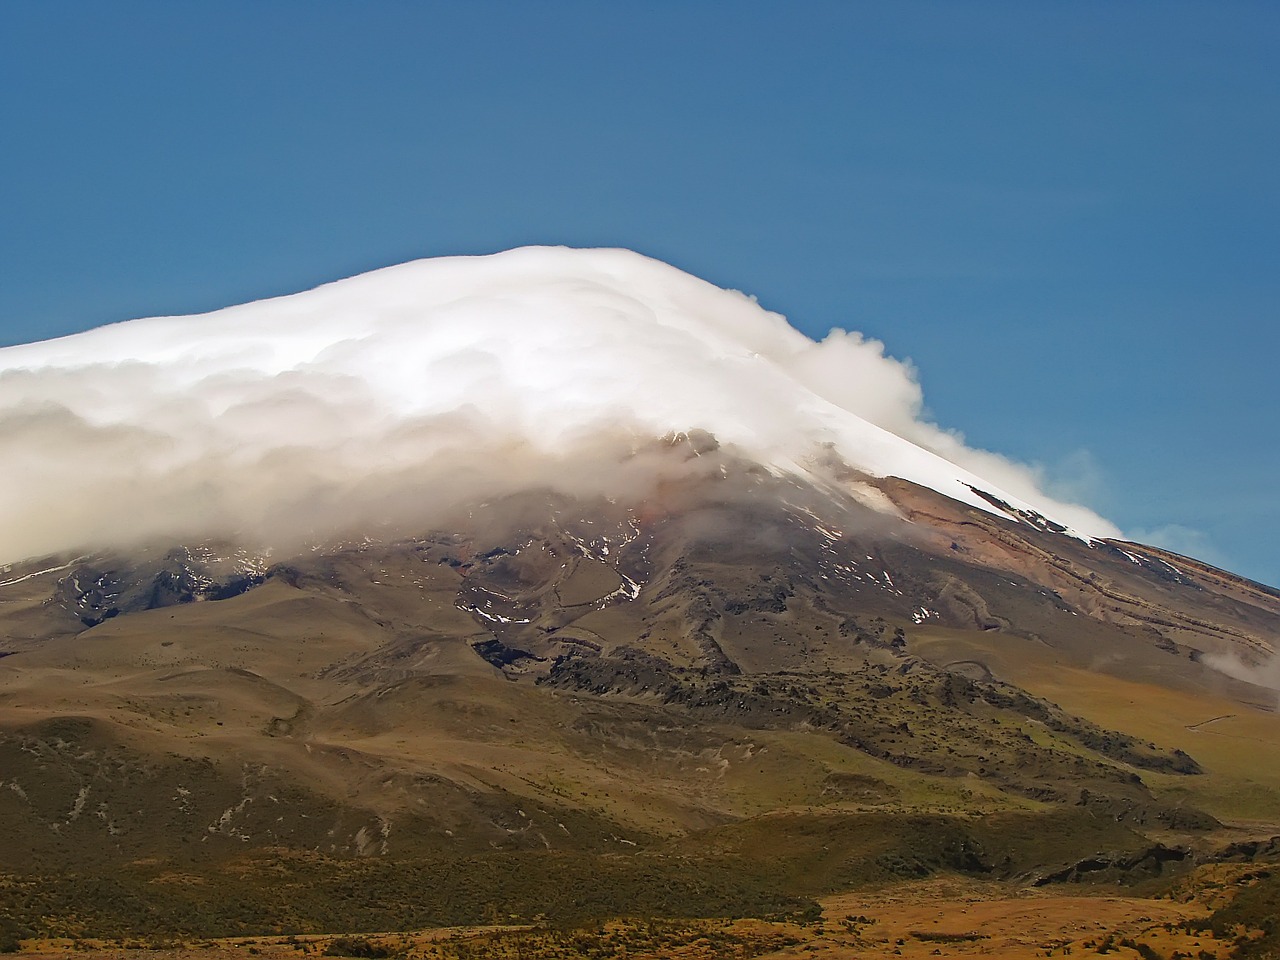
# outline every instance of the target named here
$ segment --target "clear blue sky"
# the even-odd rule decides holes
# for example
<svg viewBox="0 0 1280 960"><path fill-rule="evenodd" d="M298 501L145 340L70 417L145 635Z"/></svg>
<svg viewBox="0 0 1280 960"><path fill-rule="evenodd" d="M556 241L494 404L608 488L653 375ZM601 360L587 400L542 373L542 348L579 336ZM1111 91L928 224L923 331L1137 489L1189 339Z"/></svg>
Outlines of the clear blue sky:
<svg viewBox="0 0 1280 960"><path fill-rule="evenodd" d="M935 421L964 431L971 443L1043 465L1057 483L1133 533L1280 584L1277 402L1280 398L1280 3L1207 2L718 2L509 0L505 2L73 2L10 0L0 6L0 344L41 339L136 316L203 311L422 256L489 252L524 243L627 246L752 294L816 338L834 325L864 331L916 363Z"/></svg>

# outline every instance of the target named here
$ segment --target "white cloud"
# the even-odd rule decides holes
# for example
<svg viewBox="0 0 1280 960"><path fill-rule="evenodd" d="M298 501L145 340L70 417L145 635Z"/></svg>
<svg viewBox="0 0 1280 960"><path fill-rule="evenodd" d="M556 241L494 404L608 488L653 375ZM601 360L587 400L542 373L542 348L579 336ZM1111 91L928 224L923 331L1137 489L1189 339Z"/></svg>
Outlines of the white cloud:
<svg viewBox="0 0 1280 960"><path fill-rule="evenodd" d="M527 248L489 257L417 261L286 297L193 317L141 319L58 340L0 351L0 561L137 539L250 532L283 540L325 535L356 521L418 519L444 506L537 483L581 493L638 491L656 467L629 454L648 438L699 427L776 468L795 467L826 442L868 473L900 475L985 508L965 484L972 483L1092 534L1113 535L1116 529L1090 511L1047 497L1037 471L964 445L962 438L922 420L922 391L911 366L886 356L882 343L838 330L816 344L755 302L628 251Z"/></svg>
<svg viewBox="0 0 1280 960"><path fill-rule="evenodd" d="M1234 653L1206 653L1203 658L1206 665L1230 677L1270 690L1277 694L1275 701L1276 705L1280 705L1280 658L1274 655L1261 655L1256 662L1248 662Z"/></svg>

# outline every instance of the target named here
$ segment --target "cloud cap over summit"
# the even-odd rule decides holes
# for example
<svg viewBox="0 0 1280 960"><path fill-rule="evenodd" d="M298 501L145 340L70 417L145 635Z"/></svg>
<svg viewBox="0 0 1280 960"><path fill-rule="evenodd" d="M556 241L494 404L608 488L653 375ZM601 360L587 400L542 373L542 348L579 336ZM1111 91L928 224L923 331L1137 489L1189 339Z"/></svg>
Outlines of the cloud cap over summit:
<svg viewBox="0 0 1280 960"><path fill-rule="evenodd" d="M64 338L0 351L0 563L63 550L163 537L240 535L297 540L334 534L358 522L419 521L437 508L537 484L579 493L638 493L654 468L632 456L639 443L665 434L700 429L775 470L805 472L805 462L826 445L870 475L897 475L987 510L970 483L1094 537L1116 535L1115 527L1085 508L1057 502L1040 492L1034 470L965 446L959 437L922 420L922 393L909 365L885 356L882 343L838 330L817 344L742 293L723 290L658 261L625 250L530 247L489 256L422 260L376 271L302 293L193 316L129 321Z"/></svg>

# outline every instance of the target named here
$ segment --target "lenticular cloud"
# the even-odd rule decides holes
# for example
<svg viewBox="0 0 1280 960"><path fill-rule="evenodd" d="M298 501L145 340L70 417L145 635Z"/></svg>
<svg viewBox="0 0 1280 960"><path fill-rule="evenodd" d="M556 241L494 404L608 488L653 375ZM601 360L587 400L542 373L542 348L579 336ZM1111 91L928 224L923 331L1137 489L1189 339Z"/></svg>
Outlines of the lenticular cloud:
<svg viewBox="0 0 1280 960"><path fill-rule="evenodd" d="M577 493L638 494L637 442L675 432L702 429L776 470L801 472L823 444L869 474L901 476L986 509L967 484L974 484L1089 535L1115 535L1112 526L1086 509L1054 502L1039 491L1033 471L963 445L959 438L921 420L922 396L911 368L884 355L881 343L838 330L817 344L743 294L723 290L637 253L527 247L488 257L428 259L380 270L299 294L194 316L134 320L53 341L0 349L0 562L76 549L167 537L238 535L302 539L333 533L357 522L428 518L432 510L537 484Z"/></svg>

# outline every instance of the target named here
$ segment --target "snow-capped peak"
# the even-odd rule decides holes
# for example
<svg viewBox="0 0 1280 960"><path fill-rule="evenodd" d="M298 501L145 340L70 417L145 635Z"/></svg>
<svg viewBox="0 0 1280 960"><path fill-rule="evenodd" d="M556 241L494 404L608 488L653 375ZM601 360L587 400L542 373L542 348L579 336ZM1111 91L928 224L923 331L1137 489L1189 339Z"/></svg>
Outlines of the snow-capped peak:
<svg viewBox="0 0 1280 960"><path fill-rule="evenodd" d="M699 428L776 470L798 471L824 445L872 476L899 476L1000 515L1035 513L1082 535L1114 536L1114 527L1084 508L1055 502L1038 491L1032 472L966 446L920 417L921 393L909 367L884 355L882 345L839 330L817 344L742 293L726 291L640 254L614 249L523 248L489 256L421 260L343 280L306 292L193 316L134 320L55 340L0 350L0 524L1 562L122 535L209 534L265 524L308 532L343 514L393 516L407 505L537 482L603 492L618 479L598 455L630 439Z"/></svg>

